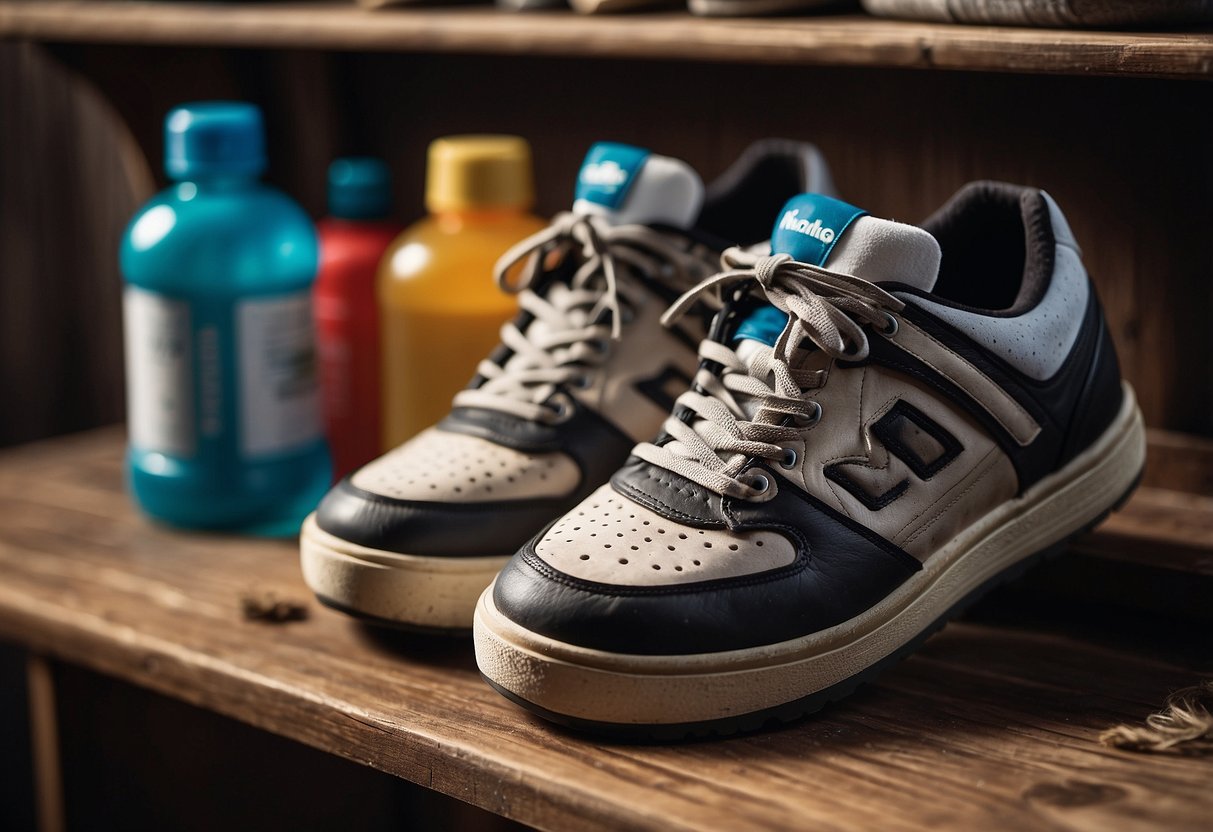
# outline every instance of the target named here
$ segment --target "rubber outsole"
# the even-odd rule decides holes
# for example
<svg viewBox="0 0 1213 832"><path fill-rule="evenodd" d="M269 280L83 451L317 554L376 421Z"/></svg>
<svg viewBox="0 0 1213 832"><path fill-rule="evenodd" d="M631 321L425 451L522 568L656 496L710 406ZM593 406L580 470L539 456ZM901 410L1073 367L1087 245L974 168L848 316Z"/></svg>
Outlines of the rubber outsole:
<svg viewBox="0 0 1213 832"><path fill-rule="evenodd" d="M320 529L314 515L305 520L300 539L300 561L305 581L321 603L370 625L430 634L466 634L470 631L477 599L509 557L420 556L380 550L345 541Z"/></svg>
<svg viewBox="0 0 1213 832"><path fill-rule="evenodd" d="M467 639L472 635L472 627L458 628L433 627L394 620L371 615L345 605L335 600L319 594L315 594L316 600L325 607L341 613L365 625L417 635Z"/></svg>

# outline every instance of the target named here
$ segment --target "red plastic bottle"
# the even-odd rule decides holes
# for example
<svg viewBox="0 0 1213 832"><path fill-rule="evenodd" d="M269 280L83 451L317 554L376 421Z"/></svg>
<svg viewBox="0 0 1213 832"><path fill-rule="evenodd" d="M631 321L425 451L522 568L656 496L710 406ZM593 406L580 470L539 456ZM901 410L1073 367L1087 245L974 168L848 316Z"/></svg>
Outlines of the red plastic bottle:
<svg viewBox="0 0 1213 832"><path fill-rule="evenodd" d="M391 219L390 175L385 164L376 158L346 158L335 160L329 168L329 216L317 222L321 264L313 289L324 419L336 478L341 478L381 454L380 336L375 284L378 265L385 250L403 228Z"/></svg>

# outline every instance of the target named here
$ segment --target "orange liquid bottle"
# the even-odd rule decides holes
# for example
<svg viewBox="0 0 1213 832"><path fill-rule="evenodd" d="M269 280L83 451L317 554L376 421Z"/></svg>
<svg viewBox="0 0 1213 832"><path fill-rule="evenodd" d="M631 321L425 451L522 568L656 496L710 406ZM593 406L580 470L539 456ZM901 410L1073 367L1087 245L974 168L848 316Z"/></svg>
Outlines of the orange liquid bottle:
<svg viewBox="0 0 1213 832"><path fill-rule="evenodd" d="M498 344L500 325L517 313L515 300L501 292L491 279L495 262L511 245L547 226L545 221L529 213L535 199L529 146L522 138L507 136L456 136L436 140L429 147L425 206L431 214L407 229L389 246L381 262L377 285L382 337L383 438L385 449L393 447L440 420L449 410L452 397L474 377L477 365Z"/></svg>

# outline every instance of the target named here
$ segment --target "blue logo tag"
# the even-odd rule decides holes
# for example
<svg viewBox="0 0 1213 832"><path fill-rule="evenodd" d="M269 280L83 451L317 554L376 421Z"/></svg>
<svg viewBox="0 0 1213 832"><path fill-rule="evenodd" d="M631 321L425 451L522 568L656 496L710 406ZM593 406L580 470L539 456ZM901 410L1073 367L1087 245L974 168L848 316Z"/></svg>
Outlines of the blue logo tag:
<svg viewBox="0 0 1213 832"><path fill-rule="evenodd" d="M619 210L630 187L650 154L648 150L618 143L598 142L592 146L586 156L579 173L575 196L576 200L587 200L612 210Z"/></svg>
<svg viewBox="0 0 1213 832"><path fill-rule="evenodd" d="M801 194L789 200L780 213L771 234L771 254L790 254L797 261L824 266L834 246L852 223L867 212L839 200L816 194ZM734 341L745 339L754 340L773 347L788 322L787 314L768 304L758 307L741 322L734 336Z"/></svg>
<svg viewBox="0 0 1213 832"><path fill-rule="evenodd" d="M816 194L802 194L788 200L780 214L771 233L771 253L776 254L788 254L798 261L823 267L834 246L852 223L858 218L865 215L866 211L836 199Z"/></svg>

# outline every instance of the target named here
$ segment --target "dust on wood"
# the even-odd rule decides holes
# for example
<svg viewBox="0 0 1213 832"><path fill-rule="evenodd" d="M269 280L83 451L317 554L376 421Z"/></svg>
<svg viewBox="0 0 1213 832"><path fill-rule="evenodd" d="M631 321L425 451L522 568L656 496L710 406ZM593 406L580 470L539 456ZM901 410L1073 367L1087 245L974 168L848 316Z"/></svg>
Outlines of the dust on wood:
<svg viewBox="0 0 1213 832"><path fill-rule="evenodd" d="M240 598L240 604L243 617L247 620L255 620L278 624L307 620L309 612L307 603L296 597L285 596L271 589L251 588L243 593Z"/></svg>

